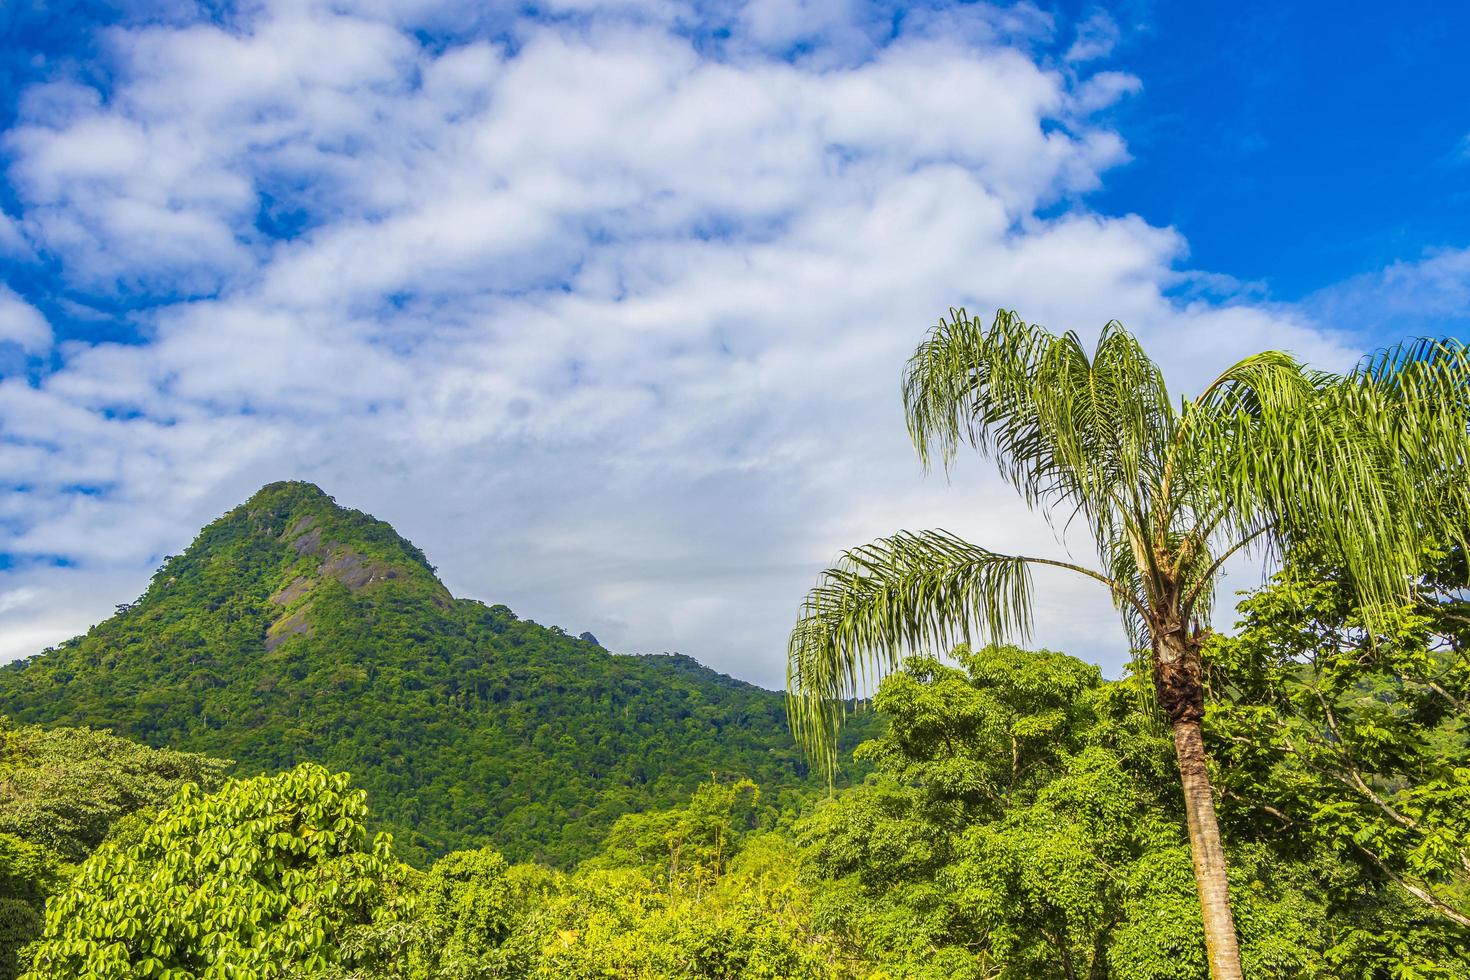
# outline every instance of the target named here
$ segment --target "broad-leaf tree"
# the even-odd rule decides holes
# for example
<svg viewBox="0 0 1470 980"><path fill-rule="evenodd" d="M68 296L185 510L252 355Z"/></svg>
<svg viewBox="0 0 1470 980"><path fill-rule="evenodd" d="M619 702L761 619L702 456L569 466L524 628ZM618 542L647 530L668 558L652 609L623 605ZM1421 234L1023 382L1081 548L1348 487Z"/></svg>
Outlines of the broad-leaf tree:
<svg viewBox="0 0 1470 980"><path fill-rule="evenodd" d="M19 952L41 934L45 901L64 886L80 862L123 823L143 820L152 808L166 804L183 785L193 782L212 789L222 782L229 762L169 750L149 748L96 730L12 725L0 716L0 980L11 980L24 970Z"/></svg>
<svg viewBox="0 0 1470 980"><path fill-rule="evenodd" d="M1244 617L1236 637L1217 637L1204 651L1213 704L1209 733L1225 763L1220 788L1227 824L1244 836L1256 833L1284 852L1327 852L1400 890L1407 903L1458 929L1461 942L1470 940L1470 642L1470 580L1463 551L1426 555L1418 603L1401 609L1391 628L1369 636L1337 569L1304 551L1293 557L1291 570L1240 604ZM1352 879L1352 898L1364 890Z"/></svg>
<svg viewBox="0 0 1470 980"><path fill-rule="evenodd" d="M876 768L864 785L835 794L795 826L813 903L813 921L879 976L923 980L1206 980L1207 970L1188 843L1182 824L1171 738L1142 709L1143 677L1105 682L1097 668L1062 654L1010 646L960 647L952 653L958 669L931 657L913 656L880 683L871 705L889 724L883 735L858 749ZM1346 914L1330 921L1318 875L1339 873L1335 863L1307 864L1253 842L1232 848L1230 874L1237 894L1243 967L1254 980L1320 980L1347 975L1329 955L1347 928L1378 929L1388 942L1358 945L1354 953L1390 951L1404 939L1375 905L1356 921Z"/></svg>
<svg viewBox="0 0 1470 980"><path fill-rule="evenodd" d="M392 888L396 870L387 836L367 840L365 793L350 789L348 777L305 763L287 773L228 782L219 792L207 796L193 783L185 785L167 808L131 839L108 840L84 862L66 889L47 902L44 932L25 980L155 977L189 980L196 977L229 977L241 980L329 975L338 964L344 936L371 920L372 912Z"/></svg>
<svg viewBox="0 0 1470 980"><path fill-rule="evenodd" d="M1270 558L1308 537L1338 560L1370 630L1408 598L1425 542L1461 534L1441 515L1464 513L1470 355L1456 342L1425 340L1384 351L1345 375L1315 371L1278 350L1256 354L1229 367L1192 400L1173 401L1158 367L1120 323L1108 323L1091 355L1073 332L1057 335L1002 310L989 326L954 309L930 334L907 364L903 389L909 431L923 462L949 465L964 444L991 458L1028 504L1067 525L1080 524L1096 542L1098 566L993 552L942 530L900 533L846 552L809 593L790 641L788 671L791 721L797 737L831 768L845 700L863 692L868 670L891 671L911 648L945 649L978 633L998 641L1030 632L1033 567L1053 566L1081 574L1107 588L1150 672L1159 707L1173 730L1211 973L1219 980L1241 976L1225 866L1200 729L1204 706L1199 649L1208 628L1217 572L1232 554L1251 547Z"/></svg>

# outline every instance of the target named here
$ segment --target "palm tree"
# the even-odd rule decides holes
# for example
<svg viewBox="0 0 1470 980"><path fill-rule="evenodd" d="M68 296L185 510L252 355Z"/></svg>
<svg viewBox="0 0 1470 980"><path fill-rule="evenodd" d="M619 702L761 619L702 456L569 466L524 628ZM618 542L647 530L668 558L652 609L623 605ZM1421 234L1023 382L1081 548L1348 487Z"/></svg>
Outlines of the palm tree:
<svg viewBox="0 0 1470 980"><path fill-rule="evenodd" d="M963 443L988 456L1031 507L1086 527L1096 543L1099 566L995 553L944 531L903 532L847 551L808 594L788 648L788 708L794 734L831 773L845 700L864 693L868 673L893 670L906 649L950 646L980 633L997 642L1030 632L1033 566L1052 566L1080 574L1108 589L1145 669L1151 670L1158 708L1173 730L1211 974L1217 980L1241 976L1222 847L1201 734L1204 703L1200 650L1208 628L1217 572L1228 558L1245 548L1275 559L1308 538L1342 560L1370 629L1410 596L1422 547L1433 539L1465 542L1445 514L1465 514L1470 456L1470 355L1456 341L1421 341L1380 352L1344 376L1310 370L1282 351L1259 353L1228 368L1193 401L1172 402L1159 369L1120 323L1107 324L1090 359L1075 333L1056 335L1002 310L989 328L953 309L910 358L902 387L910 434L926 469L936 459L948 467Z"/></svg>

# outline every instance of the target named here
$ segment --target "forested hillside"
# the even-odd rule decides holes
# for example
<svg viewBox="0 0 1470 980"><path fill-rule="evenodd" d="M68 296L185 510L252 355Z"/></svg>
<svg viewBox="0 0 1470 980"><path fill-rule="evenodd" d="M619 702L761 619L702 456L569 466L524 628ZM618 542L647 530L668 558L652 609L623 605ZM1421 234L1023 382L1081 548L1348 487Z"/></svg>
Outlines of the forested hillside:
<svg viewBox="0 0 1470 980"><path fill-rule="evenodd" d="M122 819L74 873L0 881L11 894L50 895L43 938L20 955L31 980L94 977L310 976L327 980L569 980L748 980L1204 980L1208 972L1169 738L1146 707L1139 678L1107 683L1095 667L1058 653L995 647L955 651L955 664L914 657L883 683L874 704L890 725L857 751L875 768L866 781L792 814L772 805L751 780L706 782L675 806L622 816L590 858L571 871L508 861L491 847L455 852L420 870L401 863L393 841L370 834L370 802L346 777L310 764L209 790L218 774L200 766L206 788L188 787L145 820ZM1467 695L1464 671L1401 674L1399 711L1380 685L1385 669L1447 634L1408 634L1385 656L1335 658L1322 646L1258 708L1262 642L1295 631L1278 614L1302 596L1296 585L1267 590L1254 603L1246 633L1211 654L1219 684L1211 727L1216 747L1241 746L1222 780L1244 965L1253 980L1452 980L1470 975L1465 874L1464 768L1470 757L1462 721L1434 708L1434 700ZM1300 754L1311 738L1316 693L1355 731L1355 755L1385 712L1396 717L1398 752L1373 756L1360 790L1338 760ZM34 755L16 755L1 786L24 802L0 808L0 839L22 853L45 828L7 815L40 811L36 787L51 786ZM63 733L49 756L51 773L66 749L106 743L120 766L174 772L175 758L88 733ZM85 788L72 781L39 798L54 811L84 809ZM1423 835L1394 834L1388 813L1412 815ZM86 780L108 791L126 781L93 766ZM55 736L23 728L10 737L30 745ZM125 808L114 807L94 821L101 833ZM1311 624L1330 633L1339 608Z"/></svg>
<svg viewBox="0 0 1470 980"><path fill-rule="evenodd" d="M747 980L1264 980L1454 980L1470 976L1470 590L1461 482L1401 477L1394 499L1416 500L1424 533L1391 537L1394 589L1364 592L1362 557L1325 532L1329 514L1282 543L1280 573L1239 605L1242 618L1230 636L1190 621L1187 660L1138 659L1146 671L1113 680L1065 653L955 640L937 626L958 599L1013 617L1029 601L1020 563L939 533L903 534L848 553L808 600L792 646L794 732L848 776L830 795L791 748L781 696L711 673L685 657L614 657L596 644L448 594L421 553L386 526L303 484L274 484L206 529L184 555L167 560L143 597L85 636L0 673L0 711L8 712L0 768L0 980L21 970L26 980L297 976L333 980ZM1314 437L1351 422L1360 459L1391 473L1401 444L1376 447L1386 417L1407 428L1402 404L1346 420L1328 411L1369 397L1360 387L1297 413ZM834 739L859 664L843 652L856 630L884 674L871 706ZM1155 553L1184 568L1205 553L1160 530ZM99 732L47 726L84 722L112 726L156 749ZM1011 605L989 601L985 582L1015 589ZM1435 432L1457 447L1465 422ZM1211 582L1225 550L1191 581ZM1253 417L1231 410L1227 435Z"/></svg>
<svg viewBox="0 0 1470 980"><path fill-rule="evenodd" d="M347 773L370 794L377 827L394 832L400 855L416 860L491 841L511 858L566 865L590 853L619 814L675 804L713 774L737 774L759 780L770 800L821 786L789 738L781 695L720 675L683 656L610 655L593 640L519 619L507 608L452 597L421 552L382 522L340 506L313 484L278 482L206 527L185 553L166 559L142 597L84 635L26 661L0 669L0 711L20 722L104 727L145 743L234 759L239 773L269 773L309 760Z"/></svg>

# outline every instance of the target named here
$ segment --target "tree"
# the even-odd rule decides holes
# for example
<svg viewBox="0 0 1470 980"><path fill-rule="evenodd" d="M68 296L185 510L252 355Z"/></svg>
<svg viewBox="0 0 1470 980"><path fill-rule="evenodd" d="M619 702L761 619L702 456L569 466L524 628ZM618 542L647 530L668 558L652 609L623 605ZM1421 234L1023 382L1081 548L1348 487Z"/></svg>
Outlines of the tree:
<svg viewBox="0 0 1470 980"><path fill-rule="evenodd" d="M173 751L148 748L101 731L65 728L48 730L32 726L16 727L0 716L0 980L10 980L23 970L20 951L42 933L44 902L62 887L80 862L117 828L164 804L186 783L198 783L212 789L221 782L228 762Z"/></svg>
<svg viewBox="0 0 1470 980"><path fill-rule="evenodd" d="M1353 963L1392 962L1399 976L1436 976L1441 950L1470 949L1470 662L1470 604L1465 595L1470 582L1463 553L1457 549L1426 554L1418 597L1375 635L1368 635L1339 568L1304 549L1291 557L1292 569L1241 602L1243 617L1237 636L1216 638L1204 649L1207 678L1213 696L1207 735L1222 763L1222 817L1234 838L1257 837L1286 860L1327 858L1356 871L1340 877L1334 911L1370 942L1353 947ZM1378 907L1395 900L1403 906L1395 927L1378 920ZM1365 896L1385 892L1368 919L1360 912Z"/></svg>
<svg viewBox="0 0 1470 980"><path fill-rule="evenodd" d="M759 798L759 787L747 778L724 783L713 781L699 785L687 806L625 815L614 824L605 841L603 854L587 863L595 866L615 868L639 868L670 883L685 875L719 877L738 853L740 831L749 830Z"/></svg>
<svg viewBox="0 0 1470 980"><path fill-rule="evenodd" d="M118 819L137 810L164 805L185 783L197 783L210 790L220 785L230 762L189 753L150 748L102 731L80 728L43 729L37 726L14 726L0 716L0 831L43 844L68 862L78 862L98 846Z"/></svg>
<svg viewBox="0 0 1470 980"><path fill-rule="evenodd" d="M790 722L797 737L831 769L846 699L858 695L867 669L893 670L906 647L949 647L978 631L998 640L1030 631L1032 569L1040 564L1081 574L1107 588L1151 676L1157 703L1172 729L1211 973L1218 980L1240 977L1239 952L1200 723L1204 712L1200 649L1209 625L1216 575L1224 561L1244 548L1275 556L1309 536L1339 560L1366 620L1374 627L1408 598L1425 541L1462 534L1443 515L1463 512L1465 464L1470 457L1466 389L1470 382L1470 355L1456 342L1427 340L1386 350L1344 376L1310 370L1282 351L1258 353L1229 367L1194 400L1174 405L1159 369L1121 324L1109 322L1090 357L1075 334L1056 335L1001 310L990 327L953 309L908 362L903 389L909 432L926 468L936 458L948 468L963 443L989 457L1030 506L1084 525L1096 544L1100 567L992 552L941 530L898 534L846 552L809 593L789 645Z"/></svg>
<svg viewBox="0 0 1470 980"><path fill-rule="evenodd" d="M811 927L807 893L797 879L798 853L789 838L753 829L756 788L748 779L699 786L687 805L667 812L622 817L609 836L604 852L570 875L535 865L511 865L491 849L450 853L374 913L372 922L348 931L339 947L341 962L352 966L323 976L322 980L564 980L603 978L846 980L851 977L829 942Z"/></svg>
<svg viewBox="0 0 1470 980"><path fill-rule="evenodd" d="M367 841L365 794L348 789L348 777L304 764L281 775L232 782L208 797L194 784L186 785L158 819L130 839L107 840L81 867L67 888L47 902L45 929L26 980L152 976L185 980L197 976L252 978L325 975L338 965L343 938L355 927L367 923L393 887L397 869L387 837Z"/></svg>
<svg viewBox="0 0 1470 980"><path fill-rule="evenodd" d="M796 827L813 904L813 922L881 975L927 980L1204 980L1208 972L1170 734L1145 713L1139 697L1145 678L1103 681L1097 668L1059 653L994 646L973 650L956 648L957 669L930 657L912 657L881 682L872 706L891 723L886 733L857 750L877 764L867 783L822 802ZM1345 976L1328 968L1325 908L1313 867L1253 845L1232 850L1231 883L1237 894L1243 965L1253 979Z"/></svg>

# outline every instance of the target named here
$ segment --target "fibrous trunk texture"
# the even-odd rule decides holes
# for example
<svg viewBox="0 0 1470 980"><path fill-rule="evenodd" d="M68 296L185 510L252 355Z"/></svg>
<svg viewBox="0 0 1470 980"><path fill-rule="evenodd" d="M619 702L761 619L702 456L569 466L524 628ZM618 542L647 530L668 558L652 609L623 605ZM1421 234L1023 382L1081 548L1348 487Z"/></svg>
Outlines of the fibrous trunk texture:
<svg viewBox="0 0 1470 980"><path fill-rule="evenodd" d="M1168 630L1159 635L1155 645L1155 683L1160 705L1171 723L1181 779L1195 876L1203 917L1208 962L1213 980L1239 980L1242 976L1237 936L1230 904L1226 862L1208 773L1200 723L1203 713L1203 691L1197 640L1185 637L1182 631Z"/></svg>

